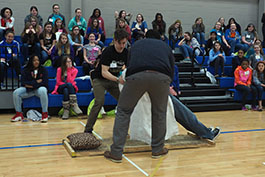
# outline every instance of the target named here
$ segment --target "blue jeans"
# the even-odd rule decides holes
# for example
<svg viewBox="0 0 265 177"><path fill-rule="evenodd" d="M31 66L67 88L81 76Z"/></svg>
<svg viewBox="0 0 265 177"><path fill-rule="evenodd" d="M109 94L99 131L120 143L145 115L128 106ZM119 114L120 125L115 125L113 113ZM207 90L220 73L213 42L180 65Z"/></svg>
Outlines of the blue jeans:
<svg viewBox="0 0 265 177"><path fill-rule="evenodd" d="M67 84L60 85L58 88L58 92L59 94L63 94L63 101L69 101L69 95L71 94L75 94L75 92L76 94L75 89L71 83L65 83Z"/></svg>
<svg viewBox="0 0 265 177"><path fill-rule="evenodd" d="M191 58L193 54L193 49L186 44L184 44L180 46L180 50L182 53L184 58L190 57Z"/></svg>
<svg viewBox="0 0 265 177"><path fill-rule="evenodd" d="M230 54L237 52L235 51L242 48L242 45L236 42L238 41L235 40L229 40L227 41L231 47L230 52Z"/></svg>
<svg viewBox="0 0 265 177"><path fill-rule="evenodd" d="M250 47L248 44L241 44L241 49L245 52L247 52Z"/></svg>
<svg viewBox="0 0 265 177"><path fill-rule="evenodd" d="M37 89L36 90L27 92L27 89L24 87L17 88L13 93L13 101L15 108L16 111L18 112L22 112L21 103L22 105L22 99L27 98L34 96L36 96L40 98L40 100L42 108L42 112L47 112L48 110L48 99L47 88L42 86Z"/></svg>
<svg viewBox="0 0 265 177"><path fill-rule="evenodd" d="M205 44L205 33L203 32L199 33L195 33L194 35L197 40L201 45L204 44Z"/></svg>
<svg viewBox="0 0 265 177"><path fill-rule="evenodd" d="M170 96L170 97L173 103L174 108L175 116L176 121L182 125L185 129L194 133L198 136L203 138L212 139L214 138L214 134L203 124L199 121L193 112L191 111L184 105L175 97L171 95Z"/></svg>
<svg viewBox="0 0 265 177"><path fill-rule="evenodd" d="M43 50L41 52L41 62L42 64L45 63L49 56L47 52Z"/></svg>

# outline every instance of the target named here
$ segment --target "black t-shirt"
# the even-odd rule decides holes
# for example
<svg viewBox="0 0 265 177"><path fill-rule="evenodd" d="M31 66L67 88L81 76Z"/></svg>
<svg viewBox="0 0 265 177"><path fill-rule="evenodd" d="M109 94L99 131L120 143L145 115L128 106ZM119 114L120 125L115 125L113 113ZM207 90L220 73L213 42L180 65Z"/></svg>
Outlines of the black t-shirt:
<svg viewBox="0 0 265 177"><path fill-rule="evenodd" d="M98 66L91 74L92 79L98 78L102 79L106 79L102 76L101 72L102 68L101 65L109 66L109 71L112 75L117 76L119 76L121 70L124 64L125 66L127 63L128 50L126 48L121 52L123 53L118 53L115 49L114 45L106 48L103 52Z"/></svg>
<svg viewBox="0 0 265 177"><path fill-rule="evenodd" d="M50 49L52 45L54 40L56 40L56 37L54 33L53 32L50 38L46 38L46 36L44 36L44 33L41 33L39 37L39 39L44 41L44 46L48 49Z"/></svg>

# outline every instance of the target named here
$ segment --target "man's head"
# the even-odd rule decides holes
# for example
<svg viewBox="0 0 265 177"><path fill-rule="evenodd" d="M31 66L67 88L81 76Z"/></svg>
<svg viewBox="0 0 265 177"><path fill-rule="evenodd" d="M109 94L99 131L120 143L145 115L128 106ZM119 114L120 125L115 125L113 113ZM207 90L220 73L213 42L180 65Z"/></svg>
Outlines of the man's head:
<svg viewBox="0 0 265 177"><path fill-rule="evenodd" d="M151 29L147 31L146 34L146 38L150 38L157 39L159 40L160 38L160 34L156 31Z"/></svg>
<svg viewBox="0 0 265 177"><path fill-rule="evenodd" d="M123 29L117 29L114 33L114 46L117 52L121 53L125 47L126 46L129 34Z"/></svg>

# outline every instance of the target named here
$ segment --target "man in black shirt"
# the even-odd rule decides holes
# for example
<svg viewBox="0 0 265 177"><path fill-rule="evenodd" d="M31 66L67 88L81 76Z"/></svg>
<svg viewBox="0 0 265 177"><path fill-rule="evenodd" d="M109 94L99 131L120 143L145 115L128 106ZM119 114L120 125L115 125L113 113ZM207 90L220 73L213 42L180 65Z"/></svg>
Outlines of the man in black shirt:
<svg viewBox="0 0 265 177"><path fill-rule="evenodd" d="M114 45L106 48L103 52L98 67L96 67L94 71L91 72L91 77L93 84L93 89L95 100L94 104L90 112L86 126L84 132L92 133L94 125L97 119L98 114L104 104L105 91L108 91L117 101L120 93L118 83L124 84L123 78L119 78L120 71L125 68L127 61L128 52L125 47L127 43L128 33L124 30L116 30L114 34Z"/></svg>
<svg viewBox="0 0 265 177"><path fill-rule="evenodd" d="M130 121L130 117L138 101L146 91L149 95L152 106L152 139L151 143L152 149L152 157L157 158L168 153L168 150L164 146L164 142L166 131L166 114L169 91L169 87L174 75L174 57L171 50L167 44L160 40L160 36L158 32L150 30L146 33L146 38L156 38L154 39L145 39L135 42L130 51L128 66L126 74L126 81L120 95L115 121L113 133L113 143L111 146L111 151L107 151L103 154L106 158L114 162L121 162L123 150L127 135Z"/></svg>

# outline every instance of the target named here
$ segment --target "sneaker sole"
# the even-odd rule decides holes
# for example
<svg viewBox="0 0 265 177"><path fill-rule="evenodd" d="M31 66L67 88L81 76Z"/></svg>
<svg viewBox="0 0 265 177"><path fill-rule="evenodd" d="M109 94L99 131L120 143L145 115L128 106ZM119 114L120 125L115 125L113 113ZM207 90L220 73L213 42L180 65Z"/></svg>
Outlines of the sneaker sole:
<svg viewBox="0 0 265 177"><path fill-rule="evenodd" d="M215 145L216 144L213 140L205 138L200 137L195 134L191 132L187 132L187 135L191 136L191 137L199 139L204 141L208 143L208 144Z"/></svg>

